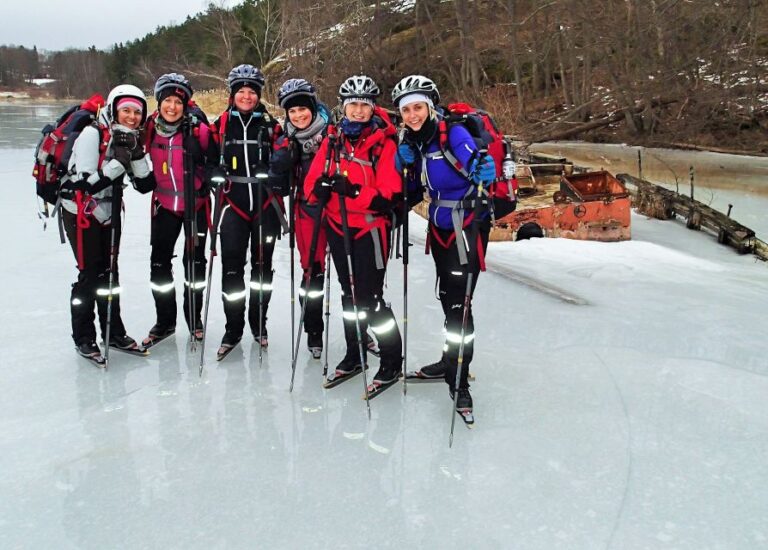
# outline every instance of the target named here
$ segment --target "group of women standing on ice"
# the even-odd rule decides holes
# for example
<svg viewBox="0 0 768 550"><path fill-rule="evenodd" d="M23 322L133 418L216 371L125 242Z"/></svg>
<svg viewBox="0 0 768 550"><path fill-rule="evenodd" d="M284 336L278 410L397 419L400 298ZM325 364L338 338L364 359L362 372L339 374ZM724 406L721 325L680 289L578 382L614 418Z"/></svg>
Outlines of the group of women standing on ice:
<svg viewBox="0 0 768 550"><path fill-rule="evenodd" d="M296 238L302 271L299 295L308 348L318 359L323 346L323 283L328 249L342 289L341 301L346 351L325 385L329 387L363 371L367 367L368 329L374 334L380 352L380 367L368 389L373 393L398 381L403 367L403 341L397 320L383 294L393 229L409 206L420 201L426 189L430 197L428 243L436 268L438 294L445 316L445 338L441 359L410 374L420 379L445 379L460 412L473 410L467 375L473 352L474 329L470 302L486 250L490 225L487 209L479 209L478 193L497 176L492 157L480 154L473 138L462 125L452 125L447 133L448 146L466 168L466 176L455 171L441 153L446 145L437 129L443 115L435 82L415 74L402 79L392 91L392 99L403 122L400 132L377 105L380 89L370 76L356 75L345 79L339 89L340 111L336 125L309 81L291 78L280 87L277 98L286 118L281 126L261 102L265 79L252 65L238 65L228 75L229 105L210 125L194 107L192 85L179 74L162 75L154 87L157 110L148 117L145 97L138 88L125 84L112 89L99 121L77 137L62 194L76 188L78 200L64 200L64 226L78 261L79 274L71 295L73 337L79 354L102 363L94 326L95 304L104 340L112 348L140 353L176 332L177 305L171 262L176 241L184 228L184 315L192 341L204 340L203 302L206 285L206 239L210 231L214 251L219 234L225 331L217 355L221 359L241 341L247 323L258 346L267 348L267 319L274 274L272 262L276 242L285 232ZM117 260L122 184L126 175L139 192L152 194L150 282L156 308L156 322L140 344L128 336L120 317ZM245 267L250 250L250 271L247 282Z"/></svg>

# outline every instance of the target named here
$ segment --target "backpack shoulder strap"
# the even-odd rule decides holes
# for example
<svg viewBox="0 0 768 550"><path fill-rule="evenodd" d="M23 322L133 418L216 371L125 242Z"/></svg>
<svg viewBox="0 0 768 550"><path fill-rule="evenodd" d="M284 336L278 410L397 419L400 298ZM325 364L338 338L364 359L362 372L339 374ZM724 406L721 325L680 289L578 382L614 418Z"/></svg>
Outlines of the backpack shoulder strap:
<svg viewBox="0 0 768 550"><path fill-rule="evenodd" d="M154 139L155 135L155 131L156 119L158 115L156 111L150 115L147 120L143 134L144 144L148 152L148 150Z"/></svg>
<svg viewBox="0 0 768 550"><path fill-rule="evenodd" d="M438 135L440 151L447 162L453 168L462 176L467 179L470 179L470 175L464 166L453 153L451 149L448 133L449 129L449 124L453 125L454 124L461 123L454 118L449 116L443 119L438 122ZM477 154L475 153L473 157Z"/></svg>

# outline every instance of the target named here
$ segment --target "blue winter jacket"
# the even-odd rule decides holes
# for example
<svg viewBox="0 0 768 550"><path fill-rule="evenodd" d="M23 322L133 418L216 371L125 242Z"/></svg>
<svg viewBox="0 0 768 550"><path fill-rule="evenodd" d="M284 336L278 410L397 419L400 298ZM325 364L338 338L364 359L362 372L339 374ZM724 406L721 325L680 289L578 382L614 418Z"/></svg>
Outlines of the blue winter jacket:
<svg viewBox="0 0 768 550"><path fill-rule="evenodd" d="M458 201L476 197L476 191L473 184L450 165L440 152L438 131L431 141L417 152L413 177L409 177L408 193L419 193L425 186L430 196L429 221L440 229L453 230L450 207L436 205L438 200ZM448 127L448 137L449 149L465 167L477 150L477 145L467 130L461 124L454 124ZM464 210L464 219L472 214L472 208ZM489 215L486 209L480 219L484 219Z"/></svg>

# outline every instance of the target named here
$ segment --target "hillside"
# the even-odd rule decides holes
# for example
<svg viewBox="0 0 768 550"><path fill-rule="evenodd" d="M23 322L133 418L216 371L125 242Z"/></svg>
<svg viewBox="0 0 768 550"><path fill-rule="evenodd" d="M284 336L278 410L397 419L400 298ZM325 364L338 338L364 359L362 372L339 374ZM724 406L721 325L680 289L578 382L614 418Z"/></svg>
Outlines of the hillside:
<svg viewBox="0 0 768 550"><path fill-rule="evenodd" d="M626 0L620 3L593 0L556 0L549 2L510 0L443 1L437 0L311 0L250 0L229 10L211 4L206 12L173 27L160 27L156 32L106 52L61 52L51 58L51 71L61 80L56 92L75 95L127 80L149 88L158 75L171 70L187 73L199 89L221 87L229 67L248 61L263 68L269 79L264 99L271 100L276 87L287 77L301 76L314 81L326 102L333 103L339 82L347 75L362 71L374 77L386 92L405 74L423 73L437 80L445 100L467 99L492 111L503 129L527 142L566 138L656 146L665 145L711 148L768 155L768 5L748 0L714 3L707 0ZM90 77L77 68L88 65Z"/></svg>

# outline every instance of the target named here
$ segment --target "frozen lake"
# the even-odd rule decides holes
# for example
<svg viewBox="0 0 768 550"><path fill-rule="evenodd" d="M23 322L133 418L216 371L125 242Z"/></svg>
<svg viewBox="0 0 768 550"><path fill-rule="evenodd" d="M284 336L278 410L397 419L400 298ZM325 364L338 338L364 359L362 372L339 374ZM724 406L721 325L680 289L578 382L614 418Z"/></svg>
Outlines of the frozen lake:
<svg viewBox="0 0 768 550"><path fill-rule="evenodd" d="M765 336L768 305L768 266L716 244L713 236L686 230L682 224L633 216L633 240L621 244L544 239L519 243L491 243L488 254L493 272L481 274L475 301L477 336L473 365L476 428L469 432L459 421L452 450L447 447L451 408L445 384L396 386L372 402L372 420L367 420L360 377L327 391L321 387L321 364L301 348L294 392L287 392L290 378L289 251L285 239L277 247L275 290L269 317L270 346L260 368L257 349L247 341L220 364L213 358L225 324L219 296L221 267L216 263L205 372L197 376L198 356L187 351L182 333L154 349L148 359L113 353L107 373L76 357L70 336L68 297L76 272L70 247L60 245L54 224L44 233L36 214L31 168L33 133L13 129L0 106L0 171L8 194L0 207L8 228L0 234L3 347L0 390L0 548L458 548L547 550L642 549L768 549L768 340ZM149 198L128 190L121 260L124 321L132 336L142 338L155 320L149 284ZM409 267L409 367L437 360L441 347L441 309L434 297L434 267L417 243ZM343 355L338 287L333 284L330 366ZM386 294L400 318L402 311L402 266L391 263ZM50 114L17 113L17 128L39 128ZM422 242L425 224L413 216L413 242Z"/></svg>

